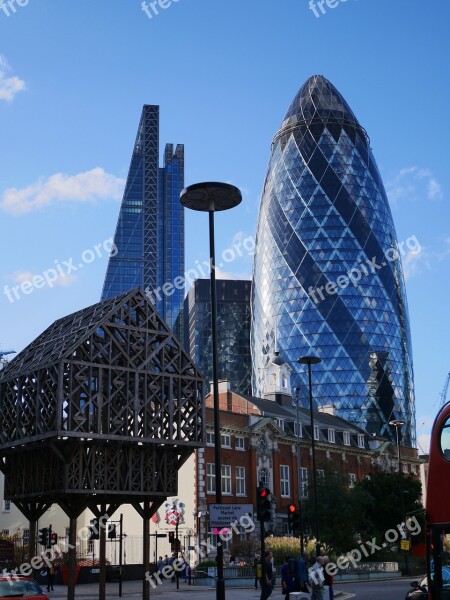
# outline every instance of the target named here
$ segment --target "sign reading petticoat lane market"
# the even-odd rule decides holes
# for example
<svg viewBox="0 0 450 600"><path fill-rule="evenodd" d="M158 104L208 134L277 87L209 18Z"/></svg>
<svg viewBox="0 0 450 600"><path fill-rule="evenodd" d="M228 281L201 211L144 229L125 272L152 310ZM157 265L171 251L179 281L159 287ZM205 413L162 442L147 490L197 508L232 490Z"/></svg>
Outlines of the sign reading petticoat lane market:
<svg viewBox="0 0 450 600"><path fill-rule="evenodd" d="M254 508L252 504L211 504L208 506L210 523L210 527L220 529L229 528L232 523L239 522L242 517L253 517Z"/></svg>

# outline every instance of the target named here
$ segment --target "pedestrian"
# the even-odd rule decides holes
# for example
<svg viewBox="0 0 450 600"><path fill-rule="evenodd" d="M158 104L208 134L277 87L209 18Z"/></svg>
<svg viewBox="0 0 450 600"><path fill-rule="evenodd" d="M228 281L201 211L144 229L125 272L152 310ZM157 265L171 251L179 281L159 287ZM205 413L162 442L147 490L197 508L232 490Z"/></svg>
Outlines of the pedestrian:
<svg viewBox="0 0 450 600"><path fill-rule="evenodd" d="M54 591L54 583L55 569L52 563L50 563L50 564L47 568L47 592Z"/></svg>
<svg viewBox="0 0 450 600"><path fill-rule="evenodd" d="M326 566L330 561L329 557L328 556L324 556L323 558L324 562L324 585L329 587L329 600L334 600L333 584L334 582L333 575L330 574L327 569Z"/></svg>
<svg viewBox="0 0 450 600"><path fill-rule="evenodd" d="M267 600L271 594L274 588L274 574L272 562L272 551L267 550L264 555L262 566L262 575L260 581L261 589L261 593L260 600Z"/></svg>
<svg viewBox="0 0 450 600"><path fill-rule="evenodd" d="M158 572L162 572L162 570L165 564L163 559L162 556L160 556L157 563L157 570Z"/></svg>
<svg viewBox="0 0 450 600"><path fill-rule="evenodd" d="M255 589L257 589L258 585L258 579L260 579L261 575L261 565L260 554L256 553L255 552L254 562L255 582Z"/></svg>
<svg viewBox="0 0 450 600"><path fill-rule="evenodd" d="M171 580L172 582L176 582L176 575L175 570L173 566L176 556L175 554L171 554L173 555L168 559L168 563L172 568L172 572L173 572Z"/></svg>
<svg viewBox="0 0 450 600"><path fill-rule="evenodd" d="M289 600L289 594L295 591L295 573L292 568L295 564L295 562L290 560L288 556L285 556L281 570L281 576L282 594L285 595L286 600Z"/></svg>
<svg viewBox="0 0 450 600"><path fill-rule="evenodd" d="M166 554L164 558L164 566L169 565L169 558L167 554Z"/></svg>
<svg viewBox="0 0 450 600"><path fill-rule="evenodd" d="M299 591L309 593L308 582L308 563L309 555L305 550L297 561L296 566L296 591Z"/></svg>
<svg viewBox="0 0 450 600"><path fill-rule="evenodd" d="M318 556L315 563L309 572L309 582L311 586L311 600L323 600L324 577L323 572L323 566L324 562L322 556Z"/></svg>

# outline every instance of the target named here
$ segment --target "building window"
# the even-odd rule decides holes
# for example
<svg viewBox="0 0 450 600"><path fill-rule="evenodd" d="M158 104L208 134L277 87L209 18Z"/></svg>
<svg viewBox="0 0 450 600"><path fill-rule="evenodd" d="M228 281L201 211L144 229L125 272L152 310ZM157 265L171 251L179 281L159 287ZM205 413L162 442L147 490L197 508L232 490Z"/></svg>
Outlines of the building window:
<svg viewBox="0 0 450 600"><path fill-rule="evenodd" d="M289 465L280 465L280 479L281 497L290 497L290 482Z"/></svg>
<svg viewBox="0 0 450 600"><path fill-rule="evenodd" d="M241 496L245 496L246 494L245 468L246 467L242 467L238 466L237 468L236 466L236 495Z"/></svg>
<svg viewBox="0 0 450 600"><path fill-rule="evenodd" d="M365 442L364 435L362 434L358 434L358 447L363 448L365 448Z"/></svg>
<svg viewBox="0 0 450 600"><path fill-rule="evenodd" d="M8 537L9 535L9 529L3 529L1 533L2 536L4 537Z"/></svg>
<svg viewBox="0 0 450 600"><path fill-rule="evenodd" d="M213 432L207 431L206 434L206 441L207 445L214 446L215 444L215 436Z"/></svg>
<svg viewBox="0 0 450 600"><path fill-rule="evenodd" d="M242 436L236 436L235 439L235 449L238 450L245 450L245 438Z"/></svg>
<svg viewBox="0 0 450 600"><path fill-rule="evenodd" d="M335 430L330 428L329 430L328 428L328 442L333 443L335 443Z"/></svg>
<svg viewBox="0 0 450 600"><path fill-rule="evenodd" d="M27 544L29 543L30 531L29 529L25 528L23 530L23 534L22 538L23 544Z"/></svg>
<svg viewBox="0 0 450 600"><path fill-rule="evenodd" d="M221 446L224 448L231 448L231 438L230 434L221 434Z"/></svg>
<svg viewBox="0 0 450 600"><path fill-rule="evenodd" d="M299 437L302 437L303 435L302 428L302 424L303 423L294 421L294 434Z"/></svg>
<svg viewBox="0 0 450 600"><path fill-rule="evenodd" d="M314 440L319 440L319 428L318 426L314 426Z"/></svg>
<svg viewBox="0 0 450 600"><path fill-rule="evenodd" d="M3 503L3 512L10 512L11 508L11 504L10 500L4 500Z"/></svg>
<svg viewBox="0 0 450 600"><path fill-rule="evenodd" d="M280 429L284 431L285 427L285 423L284 419L276 419L277 424Z"/></svg>
<svg viewBox="0 0 450 600"><path fill-rule="evenodd" d="M355 486L356 482L356 476L354 473L350 473L348 474L349 488L353 488Z"/></svg>
<svg viewBox="0 0 450 600"><path fill-rule="evenodd" d="M93 554L94 552L94 541L92 540L88 540L87 550L88 554Z"/></svg>
<svg viewBox="0 0 450 600"><path fill-rule="evenodd" d="M259 469L259 476L258 483L264 487L269 487L269 473L267 468L264 467Z"/></svg>
<svg viewBox="0 0 450 600"><path fill-rule="evenodd" d="M411 472L412 474L416 474L416 466L417 465L413 464L411 466Z"/></svg>
<svg viewBox="0 0 450 600"><path fill-rule="evenodd" d="M404 473L408 473L409 472L408 470L408 466L407 464L403 464L403 471Z"/></svg>
<svg viewBox="0 0 450 600"><path fill-rule="evenodd" d="M317 469L316 471L317 477L317 481L320 482L324 482L325 478L325 471L322 469Z"/></svg>
<svg viewBox="0 0 450 600"><path fill-rule="evenodd" d="M301 468L301 492L302 498L307 498L308 496L308 472L307 468Z"/></svg>
<svg viewBox="0 0 450 600"><path fill-rule="evenodd" d="M225 494L231 495L232 491L231 480L231 466L229 465L222 465L221 467L222 483L221 488L222 486L222 493Z"/></svg>
<svg viewBox="0 0 450 600"><path fill-rule="evenodd" d="M215 471L215 464L213 463L208 463L207 466L207 493L216 493Z"/></svg>
<svg viewBox="0 0 450 600"><path fill-rule="evenodd" d="M343 434L343 441L344 445L350 446L351 445L351 441L350 432L346 431L344 431Z"/></svg>

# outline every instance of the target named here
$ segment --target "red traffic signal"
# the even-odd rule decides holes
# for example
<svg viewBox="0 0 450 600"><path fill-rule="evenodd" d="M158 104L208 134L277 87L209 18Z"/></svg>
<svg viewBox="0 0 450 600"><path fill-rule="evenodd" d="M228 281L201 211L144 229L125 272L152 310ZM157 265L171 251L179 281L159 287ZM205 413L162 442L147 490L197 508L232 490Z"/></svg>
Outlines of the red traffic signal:
<svg viewBox="0 0 450 600"><path fill-rule="evenodd" d="M295 504L290 504L288 507L288 513L292 514L296 512L297 510L297 506L296 508Z"/></svg>
<svg viewBox="0 0 450 600"><path fill-rule="evenodd" d="M57 533L52 532L51 537L51 545L56 545L58 541L58 537Z"/></svg>
<svg viewBox="0 0 450 600"><path fill-rule="evenodd" d="M269 489L260 485L257 489L257 519L260 521L270 521L272 517L271 512L271 506L270 497L271 493Z"/></svg>
<svg viewBox="0 0 450 600"><path fill-rule="evenodd" d="M288 528L289 532L296 533L300 531L300 515L299 508L294 504L289 504L287 509L288 517Z"/></svg>

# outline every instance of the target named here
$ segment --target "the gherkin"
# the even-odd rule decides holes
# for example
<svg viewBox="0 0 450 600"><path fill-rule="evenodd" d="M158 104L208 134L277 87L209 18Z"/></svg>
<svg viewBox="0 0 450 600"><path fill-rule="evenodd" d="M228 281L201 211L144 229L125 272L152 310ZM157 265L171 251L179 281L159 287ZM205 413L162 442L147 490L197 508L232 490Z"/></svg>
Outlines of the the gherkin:
<svg viewBox="0 0 450 600"><path fill-rule="evenodd" d="M274 140L263 192L258 223L253 279L252 333L253 393L258 396L264 395L263 381L264 369L277 350L292 369L292 387L299 387L302 403L307 404L307 381L304 368L297 364L297 358L309 354L317 354L323 361L313 367L314 398L322 406L328 405L338 415L359 425L368 431L395 439L395 431L388 422L395 419L406 422L401 431L403 444L415 446L415 422L412 355L406 295L400 255L409 248L403 246L399 249L393 221L385 190L370 147L367 134L342 96L324 76L313 76L302 86L291 104Z"/></svg>

